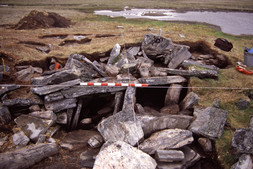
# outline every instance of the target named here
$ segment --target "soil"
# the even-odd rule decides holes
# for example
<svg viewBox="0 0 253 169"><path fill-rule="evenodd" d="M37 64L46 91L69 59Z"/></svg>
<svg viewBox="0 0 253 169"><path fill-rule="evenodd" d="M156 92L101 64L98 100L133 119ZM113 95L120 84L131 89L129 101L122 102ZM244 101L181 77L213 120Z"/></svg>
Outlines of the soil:
<svg viewBox="0 0 253 169"><path fill-rule="evenodd" d="M56 27L60 28L64 28L68 27L73 24L71 21L63 17L56 13L52 12L42 12L35 10L33 10L26 16L21 19L14 27L16 29L20 30L29 29L48 28Z"/></svg>

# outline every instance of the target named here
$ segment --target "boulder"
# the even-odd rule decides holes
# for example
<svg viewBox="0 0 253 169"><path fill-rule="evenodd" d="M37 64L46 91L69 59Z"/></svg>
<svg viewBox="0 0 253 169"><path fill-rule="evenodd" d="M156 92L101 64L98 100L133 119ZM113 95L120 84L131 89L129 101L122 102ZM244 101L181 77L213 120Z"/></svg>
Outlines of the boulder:
<svg viewBox="0 0 253 169"><path fill-rule="evenodd" d="M166 85L176 83L182 83L186 82L186 79L184 77L180 76L168 76L164 77L156 77L144 78L140 78L137 80L141 83L152 85Z"/></svg>
<svg viewBox="0 0 253 169"><path fill-rule="evenodd" d="M238 108L238 109L243 110L247 108L249 104L249 101L243 98L241 99L239 101L238 100L236 104Z"/></svg>
<svg viewBox="0 0 253 169"><path fill-rule="evenodd" d="M156 150L173 149L177 149L182 147L193 142L192 132L187 130L179 129L167 129L155 133L151 135L148 139L144 140L139 146L140 150L141 150L149 154L154 154Z"/></svg>
<svg viewBox="0 0 253 169"><path fill-rule="evenodd" d="M118 66L110 65L105 65L105 73L109 76L115 77L115 76L119 74L120 68L116 67Z"/></svg>
<svg viewBox="0 0 253 169"><path fill-rule="evenodd" d="M231 169L252 169L253 167L252 159L250 155L248 154L242 154L240 157L238 162L233 165L232 165Z"/></svg>
<svg viewBox="0 0 253 169"><path fill-rule="evenodd" d="M50 94L45 96L44 99L45 103L48 103L56 101L63 100L64 98L63 94L60 92L54 92L56 93L52 93Z"/></svg>
<svg viewBox="0 0 253 169"><path fill-rule="evenodd" d="M75 98L71 98L69 99L65 99L61 100L48 103L45 103L45 108L48 110L50 110L54 112L58 112L63 110L73 108L77 106L76 104L77 100Z"/></svg>
<svg viewBox="0 0 253 169"><path fill-rule="evenodd" d="M54 115L53 111L47 111L41 110L43 111L35 111L31 113L27 114L30 116L31 116L43 119L51 120L56 121L56 117L57 118L55 114Z"/></svg>
<svg viewBox="0 0 253 169"><path fill-rule="evenodd" d="M128 144L122 141L109 141L104 144L96 158L96 160L93 169L100 169L104 168L104 169L109 168L126 169L124 168L133 169L139 168L144 169L155 169L157 164L156 163L154 159L147 154Z"/></svg>
<svg viewBox="0 0 253 169"><path fill-rule="evenodd" d="M98 130L104 139L106 141L110 140L119 141L123 141L129 144L135 146L142 138L143 140L144 134L140 123L137 119L136 121L136 116L134 111L130 109L128 110L124 110L123 108L123 110L101 121L98 125Z"/></svg>
<svg viewBox="0 0 253 169"><path fill-rule="evenodd" d="M20 131L16 132L13 136L13 141L14 145L25 146L29 143L30 139L25 135L23 131Z"/></svg>
<svg viewBox="0 0 253 169"><path fill-rule="evenodd" d="M172 84L168 89L166 94L165 99L164 105L167 106L171 104L178 104L181 92L183 86L179 84Z"/></svg>
<svg viewBox="0 0 253 169"><path fill-rule="evenodd" d="M212 139L220 138L223 132L226 120L227 120L228 112L224 110L212 107L209 107L202 109L198 107L195 107L193 115L194 115L195 119L191 124L189 127L189 130L196 134L198 134L209 138Z"/></svg>
<svg viewBox="0 0 253 169"><path fill-rule="evenodd" d="M253 154L253 130L251 129L246 129L240 128L235 131L232 141L232 146L236 149L238 153L242 153Z"/></svg>
<svg viewBox="0 0 253 169"><path fill-rule="evenodd" d="M12 120L11 115L8 108L6 107L0 107L0 124L8 124L11 120L11 118Z"/></svg>
<svg viewBox="0 0 253 169"><path fill-rule="evenodd" d="M189 52L187 47L183 46L180 49L172 54L172 58L168 65L169 68L174 69L178 67L183 61L188 59L192 56L190 52Z"/></svg>
<svg viewBox="0 0 253 169"><path fill-rule="evenodd" d="M143 131L145 136L150 134L154 132L166 129L176 129L174 128L183 129L187 129L187 128L190 124L190 123L193 118L192 116L176 115L159 115L161 114L153 115L148 114L140 115L138 113L137 118L137 120L140 121Z"/></svg>
<svg viewBox="0 0 253 169"><path fill-rule="evenodd" d="M180 104L180 106L182 110L186 109L190 109L194 107L193 106L197 104L200 99L200 97L196 94L193 92L188 93L187 95Z"/></svg>
<svg viewBox="0 0 253 169"><path fill-rule="evenodd" d="M54 121L52 120L47 120L31 116L25 115L21 115L14 120L18 127L22 128L20 129L32 140L36 142L40 134L45 134L48 129L48 128L54 124Z"/></svg>
<svg viewBox="0 0 253 169"><path fill-rule="evenodd" d="M139 73L140 71L140 76L143 78L148 78L150 75L151 68L152 64L150 63L141 63L139 67L138 66Z"/></svg>
<svg viewBox="0 0 253 169"><path fill-rule="evenodd" d="M44 71L40 68L38 67L34 67L30 66L27 68L19 71L14 74L18 80L27 81L31 80L31 79L34 75L35 73L40 74Z"/></svg>
<svg viewBox="0 0 253 169"><path fill-rule="evenodd" d="M139 53L140 49L140 47L138 46L134 46L136 47L131 47L127 49L127 53L133 56L135 56Z"/></svg>
<svg viewBox="0 0 253 169"><path fill-rule="evenodd" d="M0 167L2 169L13 169L28 168L39 162L45 158L52 156L58 153L59 151L56 143L42 143L38 144L32 145L4 153L1 153L0 156L0 162L1 160Z"/></svg>
<svg viewBox="0 0 253 169"><path fill-rule="evenodd" d="M68 132L64 138L60 141L60 146L65 149L72 151L87 147L88 145L88 140L95 135L99 134L98 133L97 131L83 130L75 130L71 132Z"/></svg>
<svg viewBox="0 0 253 169"><path fill-rule="evenodd" d="M183 161L185 157L183 152L179 150L156 150L155 155L155 159L161 162L178 162Z"/></svg>

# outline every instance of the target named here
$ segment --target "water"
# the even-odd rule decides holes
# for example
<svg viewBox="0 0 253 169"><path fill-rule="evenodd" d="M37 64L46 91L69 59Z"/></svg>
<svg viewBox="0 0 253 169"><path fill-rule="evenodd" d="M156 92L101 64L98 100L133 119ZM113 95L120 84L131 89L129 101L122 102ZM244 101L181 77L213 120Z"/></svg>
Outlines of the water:
<svg viewBox="0 0 253 169"><path fill-rule="evenodd" d="M218 12L202 11L204 12L196 11L191 11L183 13L179 13L174 10L168 9L130 9L132 10L114 11L106 10L94 11L95 14L100 15L104 15L114 17L122 16L126 18L137 18L152 19L166 21L185 21L205 23L218 26L220 27L222 32L235 35L253 35L253 13L241 12Z"/></svg>

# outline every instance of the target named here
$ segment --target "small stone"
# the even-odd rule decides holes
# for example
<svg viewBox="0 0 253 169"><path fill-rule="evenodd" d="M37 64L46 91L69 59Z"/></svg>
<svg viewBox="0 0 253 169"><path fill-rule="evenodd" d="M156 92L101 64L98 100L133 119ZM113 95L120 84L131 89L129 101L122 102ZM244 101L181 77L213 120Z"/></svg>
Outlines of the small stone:
<svg viewBox="0 0 253 169"><path fill-rule="evenodd" d="M26 146L29 142L30 140L25 134L23 131L19 131L13 135L13 143L16 145Z"/></svg>
<svg viewBox="0 0 253 169"><path fill-rule="evenodd" d="M109 76L115 77L116 76L119 74L120 68L116 67L118 66L110 65L105 65L105 73Z"/></svg>
<svg viewBox="0 0 253 169"><path fill-rule="evenodd" d="M56 123L61 124L67 124L67 114L68 113L64 112L57 115Z"/></svg>
<svg viewBox="0 0 253 169"><path fill-rule="evenodd" d="M102 146L103 142L103 139L101 135L97 134L98 135L95 135L88 140L88 145L89 143L90 147L94 148L98 148Z"/></svg>
<svg viewBox="0 0 253 169"><path fill-rule="evenodd" d="M220 108L220 103L219 98L215 98L213 103L213 107L218 108Z"/></svg>
<svg viewBox="0 0 253 169"><path fill-rule="evenodd" d="M241 99L236 103L237 107L241 110L245 110L248 106L249 105L249 101L247 101L247 100L243 98L244 99Z"/></svg>
<svg viewBox="0 0 253 169"><path fill-rule="evenodd" d="M38 139L36 143L37 144L45 142L46 139L46 135L44 134L40 134Z"/></svg>
<svg viewBox="0 0 253 169"><path fill-rule="evenodd" d="M8 108L6 107L0 107L0 124L8 124L11 120L11 115Z"/></svg>
<svg viewBox="0 0 253 169"><path fill-rule="evenodd" d="M29 107L30 112L39 111L41 110L39 106L40 105L33 105Z"/></svg>
<svg viewBox="0 0 253 169"><path fill-rule="evenodd" d="M191 92L188 94L187 95L180 104L181 109L183 110L185 109L189 109L193 108L193 106L197 104L200 99L198 95L193 92Z"/></svg>
<svg viewBox="0 0 253 169"><path fill-rule="evenodd" d="M93 167L95 160L96 155L97 157L98 151L99 150L92 149L91 150L87 150L81 153L80 155L78 164L83 167L93 168Z"/></svg>
<svg viewBox="0 0 253 169"><path fill-rule="evenodd" d="M82 119L80 123L86 125L87 124L91 124L92 122L92 118L86 118Z"/></svg>
<svg viewBox="0 0 253 169"><path fill-rule="evenodd" d="M183 152L178 150L156 150L155 155L155 159L161 162L176 162L183 161L185 157Z"/></svg>
<svg viewBox="0 0 253 169"><path fill-rule="evenodd" d="M199 138L198 141L202 148L205 152L212 152L212 143L210 139L206 138Z"/></svg>

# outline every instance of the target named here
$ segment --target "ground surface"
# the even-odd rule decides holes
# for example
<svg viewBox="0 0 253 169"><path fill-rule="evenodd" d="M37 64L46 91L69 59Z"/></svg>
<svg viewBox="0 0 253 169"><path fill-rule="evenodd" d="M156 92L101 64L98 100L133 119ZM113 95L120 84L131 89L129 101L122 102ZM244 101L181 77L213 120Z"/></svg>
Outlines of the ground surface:
<svg viewBox="0 0 253 169"><path fill-rule="evenodd" d="M234 10L252 11L252 1L249 0L241 1L239 5L237 0L225 1L209 1L199 0L197 4L193 1L183 1L179 0L173 1L163 1L159 0L155 1L127 1L111 1L107 0L97 1L85 1L75 0L69 4L69 1L23 1L12 0L6 1L0 0L0 4L7 4L12 6L0 7L0 57L4 59L4 63L12 68L13 73L16 71L14 66L31 64L35 66L48 67L48 58L55 57L63 62L71 53L81 53L91 58L95 59L108 54L117 41L121 46L127 46L131 44L140 44L145 34L150 32L157 33L161 28L164 36L170 38L177 43L199 44L201 50L211 50L224 55L230 59L231 63L229 67L220 71L219 78L215 80L211 79L205 79L191 78L190 82L192 87L213 87L211 88L197 88L191 89L201 97L200 105L211 106L214 98L219 98L221 107L229 111L229 118L223 136L216 143L216 148L218 153L218 157L221 163L225 168L229 168L235 161L235 157L230 150L231 146L231 139L236 128L247 127L250 118L253 114L253 105L252 101L246 110L239 110L236 106L236 101L241 98L247 98L247 92L252 91L253 81L253 76L244 75L236 71L234 67L236 61L243 61L243 51L245 46L249 47L253 47L253 36L233 36L224 34L205 25L163 22L146 20L127 20L123 18L112 18L101 16L95 16L91 13L84 13L84 11L90 12L95 9L121 9L125 6L133 7L152 7L175 8L183 10L195 8L193 9ZM29 30L20 30L10 29L9 26L17 23L21 18L34 9L50 12L55 12L65 17L75 23L68 28L56 28ZM225 52L220 50L213 45L216 38L224 38L233 43L234 48L229 52ZM64 43L67 45L59 46L64 41L71 40L78 35L83 35L92 41L83 44L73 43ZM38 43L46 46L50 44L53 46L49 53L44 53L34 49ZM15 82L15 78L13 77L8 79L8 83ZM209 47L204 46L200 44L206 44ZM124 28L117 28L122 25ZM51 6L57 4L59 6Z"/></svg>

